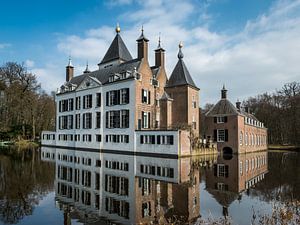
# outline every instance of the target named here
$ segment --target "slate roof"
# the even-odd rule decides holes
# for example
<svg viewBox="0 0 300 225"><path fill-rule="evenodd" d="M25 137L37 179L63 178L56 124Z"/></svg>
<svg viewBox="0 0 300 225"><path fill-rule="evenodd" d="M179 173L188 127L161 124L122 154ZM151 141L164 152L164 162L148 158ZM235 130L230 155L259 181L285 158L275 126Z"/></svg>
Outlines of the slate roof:
<svg viewBox="0 0 300 225"><path fill-rule="evenodd" d="M222 99L218 101L218 103L213 106L206 114L206 116L224 115L235 115L239 114L239 113L236 107L227 99Z"/></svg>
<svg viewBox="0 0 300 225"><path fill-rule="evenodd" d="M195 88L199 89L195 84L184 62L182 58L179 58L179 59L168 81L166 85L166 87L171 87L183 85L189 85Z"/></svg>
<svg viewBox="0 0 300 225"><path fill-rule="evenodd" d="M206 113L206 116L226 115L237 115L239 114L250 118L254 120L259 121L254 115L245 111L241 109L240 111L227 99L221 99Z"/></svg>
<svg viewBox="0 0 300 225"><path fill-rule="evenodd" d="M133 71L135 67L137 71L139 67L141 62L141 61L137 59L134 59L123 63L110 66L106 68L101 68L103 69L98 70L88 73L73 77L69 82L69 83L77 85L79 85L87 76L94 77L98 80L103 84L107 83L109 79L109 78L112 74L119 73L126 71Z"/></svg>
<svg viewBox="0 0 300 225"><path fill-rule="evenodd" d="M241 114L254 120L259 121L254 115L245 111L241 110Z"/></svg>
<svg viewBox="0 0 300 225"><path fill-rule="evenodd" d="M120 60L127 61L132 60L132 57L126 46L121 37L119 33L117 33L115 37L105 55L101 62L98 64L101 64L109 62L118 59L122 59Z"/></svg>
<svg viewBox="0 0 300 225"><path fill-rule="evenodd" d="M173 100L165 91L160 99L161 100Z"/></svg>

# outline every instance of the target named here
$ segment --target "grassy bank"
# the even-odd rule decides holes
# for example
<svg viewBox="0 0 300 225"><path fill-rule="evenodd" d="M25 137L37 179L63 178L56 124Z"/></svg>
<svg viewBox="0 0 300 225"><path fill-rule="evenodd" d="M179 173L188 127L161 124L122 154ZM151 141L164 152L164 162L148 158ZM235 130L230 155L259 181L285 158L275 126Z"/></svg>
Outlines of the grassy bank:
<svg viewBox="0 0 300 225"><path fill-rule="evenodd" d="M39 147L39 144L35 142L28 140L20 140L16 141L14 145L18 148L22 149L35 148Z"/></svg>

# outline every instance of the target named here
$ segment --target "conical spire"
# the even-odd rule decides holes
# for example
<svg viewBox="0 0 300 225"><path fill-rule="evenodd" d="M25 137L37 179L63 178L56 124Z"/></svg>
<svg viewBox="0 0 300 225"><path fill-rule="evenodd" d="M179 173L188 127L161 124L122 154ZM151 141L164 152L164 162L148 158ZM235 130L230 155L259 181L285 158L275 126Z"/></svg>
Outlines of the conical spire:
<svg viewBox="0 0 300 225"><path fill-rule="evenodd" d="M85 71L82 73L90 73L89 66L88 67L88 62L87 62Z"/></svg>
<svg viewBox="0 0 300 225"><path fill-rule="evenodd" d="M184 57L184 53L183 55L181 48L182 50L183 44L181 41L179 44L179 51L177 57L178 55L178 59L182 59Z"/></svg>
<svg viewBox="0 0 300 225"><path fill-rule="evenodd" d="M180 42L179 45L179 51L177 57L178 55L178 61L167 83L167 87L172 87L184 85L188 85L193 87L197 89L199 89L195 84L185 64L183 60L183 54L181 50L183 46L182 42Z"/></svg>
<svg viewBox="0 0 300 225"><path fill-rule="evenodd" d="M159 33L158 46L157 48L160 49L161 47L161 40L160 35Z"/></svg>
<svg viewBox="0 0 300 225"><path fill-rule="evenodd" d="M141 30L141 35L140 36L136 41L138 42L143 41L148 42L149 41L144 35L144 31L143 24Z"/></svg>
<svg viewBox="0 0 300 225"><path fill-rule="evenodd" d="M67 67L73 67L72 62L71 56L69 56L68 64Z"/></svg>
<svg viewBox="0 0 300 225"><path fill-rule="evenodd" d="M110 46L102 60L98 65L102 64L119 59L123 61L127 61L132 60L132 57L125 44L122 39L120 35L120 27L121 26L117 25L116 30L116 35Z"/></svg>
<svg viewBox="0 0 300 225"><path fill-rule="evenodd" d="M158 50L165 51L161 46L161 39L160 34L159 32L158 44L157 49L156 47L155 51L160 51Z"/></svg>

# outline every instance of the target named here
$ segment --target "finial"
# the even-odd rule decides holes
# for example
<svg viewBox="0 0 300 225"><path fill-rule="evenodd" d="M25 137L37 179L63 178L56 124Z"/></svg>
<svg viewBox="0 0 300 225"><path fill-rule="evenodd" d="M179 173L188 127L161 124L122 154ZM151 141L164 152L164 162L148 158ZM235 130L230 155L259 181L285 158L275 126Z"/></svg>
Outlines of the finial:
<svg viewBox="0 0 300 225"><path fill-rule="evenodd" d="M68 66L69 67L73 67L71 57L69 54L69 59L67 67Z"/></svg>
<svg viewBox="0 0 300 225"><path fill-rule="evenodd" d="M184 56L181 50L183 46L182 42L180 40L179 46L178 44L179 48L179 51L177 57L178 55L178 59L182 59Z"/></svg>
<svg viewBox="0 0 300 225"><path fill-rule="evenodd" d="M86 64L86 68L84 72L85 73L90 73L90 71L88 67L88 60Z"/></svg>
<svg viewBox="0 0 300 225"><path fill-rule="evenodd" d="M142 36L144 31L143 24L141 30L142 34Z"/></svg>
<svg viewBox="0 0 300 225"><path fill-rule="evenodd" d="M119 24L118 22L115 30L116 30L116 33L120 33L121 29Z"/></svg>
<svg viewBox="0 0 300 225"><path fill-rule="evenodd" d="M161 48L161 36L160 38L161 33L159 32L158 45L157 49Z"/></svg>
<svg viewBox="0 0 300 225"><path fill-rule="evenodd" d="M221 97L222 99L226 99L227 97L227 90L225 88L225 84L223 84L223 87L221 91Z"/></svg>
<svg viewBox="0 0 300 225"><path fill-rule="evenodd" d="M181 40L179 43L179 48L182 48L183 46L183 44Z"/></svg>

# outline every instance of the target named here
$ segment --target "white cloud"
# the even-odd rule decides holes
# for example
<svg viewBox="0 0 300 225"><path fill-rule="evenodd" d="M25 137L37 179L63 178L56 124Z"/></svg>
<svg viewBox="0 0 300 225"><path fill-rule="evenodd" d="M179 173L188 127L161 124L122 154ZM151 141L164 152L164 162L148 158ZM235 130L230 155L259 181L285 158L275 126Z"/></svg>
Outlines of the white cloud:
<svg viewBox="0 0 300 225"><path fill-rule="evenodd" d="M285 82L300 81L300 1L279 0L269 10L255 19L247 22L242 30L234 34L228 35L225 30L220 33L212 31L209 25L212 18L206 10L210 1L206 2L200 10L189 1L173 1L152 1L146 2L136 1L139 7L115 18L122 19L125 29L121 26L123 38L134 58L136 54L136 39L139 35L141 26L143 23L146 37L150 39L149 54L150 63L153 63L154 55L152 51L157 45L158 35L161 31L162 44L166 51L166 58L168 75L172 72L177 60L178 42L182 40L184 44L184 59L196 83L201 89L201 105L218 100L220 87L224 82L229 90L229 95L232 100L241 99L267 91L271 91L281 87ZM70 54L79 61L89 60L91 66L94 70L97 64L103 57L114 36L114 28L103 26L99 28L88 29L83 36L75 35L67 36L59 41L58 49L65 54ZM194 18L201 18L205 20L200 23L195 22Z"/></svg>
<svg viewBox="0 0 300 225"><path fill-rule="evenodd" d="M25 66L29 68L30 68L34 67L35 63L33 60L31 60L27 59L25 62Z"/></svg>
<svg viewBox="0 0 300 225"><path fill-rule="evenodd" d="M60 68L56 67L58 66L54 64L48 64L44 66L46 67L36 67L31 69L32 73L37 75L38 82L39 81L42 85L42 89L46 90L49 94L52 91L56 91L65 81L65 76L64 72L66 72Z"/></svg>
<svg viewBox="0 0 300 225"><path fill-rule="evenodd" d="M11 44L7 43L0 43L0 49L2 49L7 48L11 46Z"/></svg>

